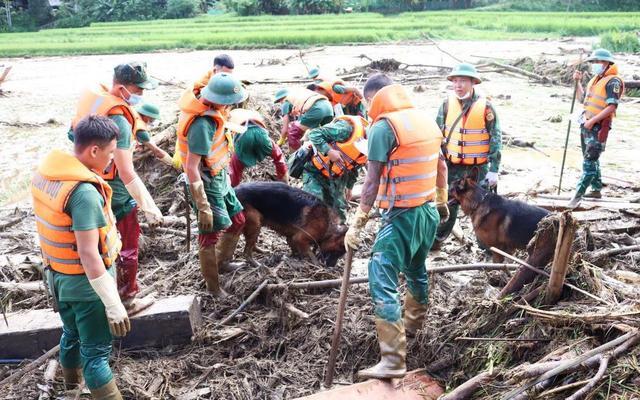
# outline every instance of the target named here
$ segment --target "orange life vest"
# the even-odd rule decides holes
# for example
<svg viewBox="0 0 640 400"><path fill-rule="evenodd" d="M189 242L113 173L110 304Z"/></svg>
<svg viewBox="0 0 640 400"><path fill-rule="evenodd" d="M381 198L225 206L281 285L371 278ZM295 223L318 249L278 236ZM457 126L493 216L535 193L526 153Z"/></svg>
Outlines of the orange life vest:
<svg viewBox="0 0 640 400"><path fill-rule="evenodd" d="M87 182L93 184L104 198L103 213L107 222L106 226L98 229L99 233L99 252L107 269L113 264L121 248L121 244L116 227L115 218L111 210L111 199L112 191L108 184L94 172L85 167L76 157L58 150L54 150L47 155L34 174L31 183L34 210L43 263L55 271L70 275L79 275L85 273L79 255L75 236L72 230L72 218L64 211L71 195L74 190L80 183Z"/></svg>
<svg viewBox="0 0 640 400"><path fill-rule="evenodd" d="M612 79L617 78L621 81L622 88L621 89L621 97L624 92L624 82L618 75L618 68L615 64L610 66L602 77L598 76L594 76L588 83L584 103L585 117L588 119L592 118L598 114L608 106L606 102L607 97L606 90L606 86Z"/></svg>
<svg viewBox="0 0 640 400"><path fill-rule="evenodd" d="M311 108L317 101L322 100L328 100L326 97L308 89L304 88L290 88L288 94L285 99L292 104L293 108L291 114L294 116L299 116L303 114Z"/></svg>
<svg viewBox="0 0 640 400"><path fill-rule="evenodd" d="M188 131L193 121L198 117L204 117L211 118L216 124L217 128L213 138L213 143L208 155L202 158L203 164L209 169L212 176L215 176L227 166L230 160L230 146L232 142L230 135L225 132L224 124L225 120L221 113L212 109L197 99L193 89L189 89L184 92L179 101L178 104L181 111L178 122L177 134L178 140L177 152L179 152L183 168L185 168L188 151Z"/></svg>
<svg viewBox="0 0 640 400"><path fill-rule="evenodd" d="M338 117L333 121L343 120L348 122L352 128L351 136L345 142L333 142L328 144L331 148L340 152L344 162L338 162L334 163L326 156L316 152L312 158L312 163L325 177L332 178L338 177L342 175L347 171L352 170L356 167L367 163L367 156L359 151L354 144L366 137L365 128L368 123L363 118L356 116L345 116Z"/></svg>
<svg viewBox="0 0 640 400"><path fill-rule="evenodd" d="M450 135L451 128L462 112L462 108L459 100L455 96L450 95L448 101L448 107L444 131L443 133L445 138L450 138L446 148L446 155L452 164L473 165L478 165L485 164L488 160L490 145L490 135L486 127L485 118L485 112L487 105L487 99L484 97L479 97L472 105L466 115L461 117Z"/></svg>
<svg viewBox="0 0 640 400"><path fill-rule="evenodd" d="M334 105L340 104L344 106L351 105L358 105L362 100L353 93L348 93L340 94L334 91L333 87L337 84L338 85L346 86L345 82L339 79L335 78L331 78L323 81L317 85L328 93L330 102Z"/></svg>
<svg viewBox="0 0 640 400"><path fill-rule="evenodd" d="M108 88L104 84L99 84L98 87L85 90L82 94L78 103L76 114L72 121L71 128L74 129L78 122L83 118L92 114L104 116L117 115L123 115L132 126L132 136L131 143L133 144L135 139L135 131L136 119L139 118L136 111L123 99L110 93ZM104 171L98 171L101 177L106 180L113 180L117 174L117 170L113 160ZM133 145L131 150L133 151Z"/></svg>
<svg viewBox="0 0 640 400"><path fill-rule="evenodd" d="M377 199L379 206L384 209L418 207L426 202L435 200L437 167L442 137L441 132L434 120L430 119L425 112L414 107L404 87L398 84L383 87L372 99L369 115L375 123L381 120L386 120L393 129L397 145L390 153L387 164L384 166L379 186Z"/></svg>

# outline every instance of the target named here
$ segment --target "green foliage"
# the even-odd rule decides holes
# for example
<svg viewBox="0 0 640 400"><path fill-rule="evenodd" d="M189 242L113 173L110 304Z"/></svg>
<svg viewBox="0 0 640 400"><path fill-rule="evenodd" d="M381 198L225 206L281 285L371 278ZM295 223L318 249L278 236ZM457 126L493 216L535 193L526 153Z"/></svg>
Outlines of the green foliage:
<svg viewBox="0 0 640 400"><path fill-rule="evenodd" d="M624 52L633 53L640 52L640 40L636 32L608 32L600 35L600 42L598 46L614 52Z"/></svg>
<svg viewBox="0 0 640 400"><path fill-rule="evenodd" d="M52 10L49 4L48 0L28 0L28 12L31 19L36 26L41 26L50 23L53 19L53 15Z"/></svg>
<svg viewBox="0 0 640 400"><path fill-rule="evenodd" d="M190 19L175 19L94 23L87 27L71 29L53 29L27 33L0 34L0 57L50 55L124 53L182 48L202 49L309 46L339 44L350 42L376 43L385 41L418 39L427 36L439 39L494 40L557 38L564 35L593 36L610 32L613 20L617 30L629 32L640 30L640 13L534 13L453 11L443 12L406 12L393 17L372 13L287 16L257 15L244 17L230 15L208 16L203 15Z"/></svg>
<svg viewBox="0 0 640 400"><path fill-rule="evenodd" d="M200 4L199 0L168 0L166 8L165 18L187 18L194 17L200 10Z"/></svg>
<svg viewBox="0 0 640 400"><path fill-rule="evenodd" d="M291 14L316 14L337 13L341 12L344 6L344 0L287 0L286 3Z"/></svg>

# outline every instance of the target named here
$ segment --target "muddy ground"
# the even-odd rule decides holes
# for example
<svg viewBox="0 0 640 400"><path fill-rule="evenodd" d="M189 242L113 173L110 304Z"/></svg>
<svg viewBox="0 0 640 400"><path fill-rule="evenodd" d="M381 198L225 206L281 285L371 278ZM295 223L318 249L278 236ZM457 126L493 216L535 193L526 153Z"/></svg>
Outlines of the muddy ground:
<svg viewBox="0 0 640 400"><path fill-rule="evenodd" d="M265 231L259 244L269 252L257 257L267 268L244 268L224 281L233 297L218 301L206 295L199 274L196 254L184 253L184 239L169 233L143 237L140 282L159 296L193 293L200 295L206 324L191 346L134 352L115 351L115 370L127 398L289 399L319 391L328 354L338 292L289 292L272 299L262 297L223 329L215 323L230 313L265 279L275 282L339 278L342 264L331 270L289 257L285 240ZM39 279L23 256L36 254L26 188L31 170L40 157L54 147L69 147L66 132L80 90L97 79L108 82L113 65L135 59L146 60L153 75L167 82L145 96L162 107L164 125L174 121L180 88L206 71L217 51L0 60L15 65L8 82L3 84L4 96L0 96L0 136L5 150L0 162L0 222L21 219L0 235L0 270L3 281L29 281ZM558 179L572 90L569 85L536 83L520 76L486 71L480 90L491 97L506 135L535 144L535 148L504 147L499 192L514 193L553 188ZM409 369L427 367L461 353L453 334L498 331L511 316L501 304L490 301L509 278L505 272L446 274L432 277L431 308L426 330L409 344ZM595 337L592 328L580 325L545 331L546 327L527 327L536 333L547 332L554 342L531 347L482 344L470 349L462 369L447 365L437 375L444 387L454 387L494 362L515 365L523 361L534 361L576 337ZM363 53L372 59L393 58L408 64L453 65L457 61L429 43L401 43L375 46L331 47L302 56L305 63L330 69L339 66L336 72L349 71L369 64ZM523 57L561 63L577 59L577 49L591 50L593 39L565 41L440 42L440 48L461 59L481 63L489 56L508 63ZM621 105L602 163L607 196L627 197L634 184L640 172L636 157L640 103ZM378 354L366 284L351 288L336 382L351 383L357 370L374 362ZM247 80L288 79L305 76L307 71L296 50L228 51L235 58L237 75ZM434 116L449 87L441 69L415 66L393 75L400 79L419 76L431 77L409 83L418 104ZM146 158L138 165L152 183L154 193L163 212L183 213L175 199L172 172ZM432 266L483 261L484 254L471 239L463 246L452 240L429 258ZM6 398L56 398L64 395L58 380L52 389L42 390L42 371L37 371L10 388ZM41 293L0 293L7 311L48 307L46 299ZM577 181L581 165L578 130L573 126L563 186L568 189ZM280 85L256 84L250 86L254 103L266 109L269 98ZM640 72L640 56L624 55L620 63L625 79ZM364 260L375 233L376 223L369 223L365 246L356 256ZM289 303L311 316L305 320L286 311L282 304ZM633 380L633 367L615 370L628 386ZM616 398L633 398L635 391L613 385ZM249 173L249 179L264 179L272 167L265 162L265 168ZM626 269L638 272L637 257L628 256L621 261ZM487 321L490 315L505 315L498 323ZM466 218L461 225L470 239L471 231ZM0 380L10 372L8 367L0 367ZM457 324L458 330L442 328L446 323ZM479 397L492 398L496 390ZM364 273L361 260L356 272ZM546 398L566 398L561 394ZM73 398L81 393L66 393ZM609 246L606 240L597 245Z"/></svg>

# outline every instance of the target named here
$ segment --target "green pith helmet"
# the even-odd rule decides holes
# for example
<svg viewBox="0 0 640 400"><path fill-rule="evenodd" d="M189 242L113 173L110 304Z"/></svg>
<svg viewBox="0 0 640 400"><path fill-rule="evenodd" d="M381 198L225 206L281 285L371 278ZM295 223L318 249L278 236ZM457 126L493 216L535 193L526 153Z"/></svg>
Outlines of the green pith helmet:
<svg viewBox="0 0 640 400"><path fill-rule="evenodd" d="M284 99L288 94L288 89L284 88L283 89L279 89L276 93L274 99L274 103L277 103Z"/></svg>
<svg viewBox="0 0 640 400"><path fill-rule="evenodd" d="M587 62L600 61L605 61L609 62L614 65L615 61L610 51L609 51L605 49L601 48L593 51L590 56L586 59Z"/></svg>
<svg viewBox="0 0 640 400"><path fill-rule="evenodd" d="M214 75L209 81L206 87L203 88L201 92L203 98L212 103L222 105L231 105L239 103L243 101L247 98L247 94L240 81L230 74L222 72Z"/></svg>
<svg viewBox="0 0 640 400"><path fill-rule="evenodd" d="M454 67L447 77L450 82L454 77L471 77L475 84L481 83L481 80L476 69L472 64L466 63L460 63Z"/></svg>
<svg viewBox="0 0 640 400"><path fill-rule="evenodd" d="M317 66L309 70L308 77L308 78L313 79L317 79L320 73L320 68Z"/></svg>
<svg viewBox="0 0 640 400"><path fill-rule="evenodd" d="M146 102L136 107L136 111L140 114L156 120L160 118L160 115L159 108L155 105L151 103L146 103Z"/></svg>

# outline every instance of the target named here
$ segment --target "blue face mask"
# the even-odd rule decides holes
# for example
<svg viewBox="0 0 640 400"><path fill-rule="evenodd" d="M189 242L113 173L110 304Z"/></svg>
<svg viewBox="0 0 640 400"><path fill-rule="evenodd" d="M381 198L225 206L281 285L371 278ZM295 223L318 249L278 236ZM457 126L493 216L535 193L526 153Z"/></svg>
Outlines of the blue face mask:
<svg viewBox="0 0 640 400"><path fill-rule="evenodd" d="M596 75L600 75L604 70L604 68L602 64L597 63L593 63L592 65L591 63L591 70L592 74Z"/></svg>
<svg viewBox="0 0 640 400"><path fill-rule="evenodd" d="M126 91L129 95L128 99L124 99L129 105L134 106L138 105L143 103L143 96L131 93L127 89L123 87L124 91Z"/></svg>

